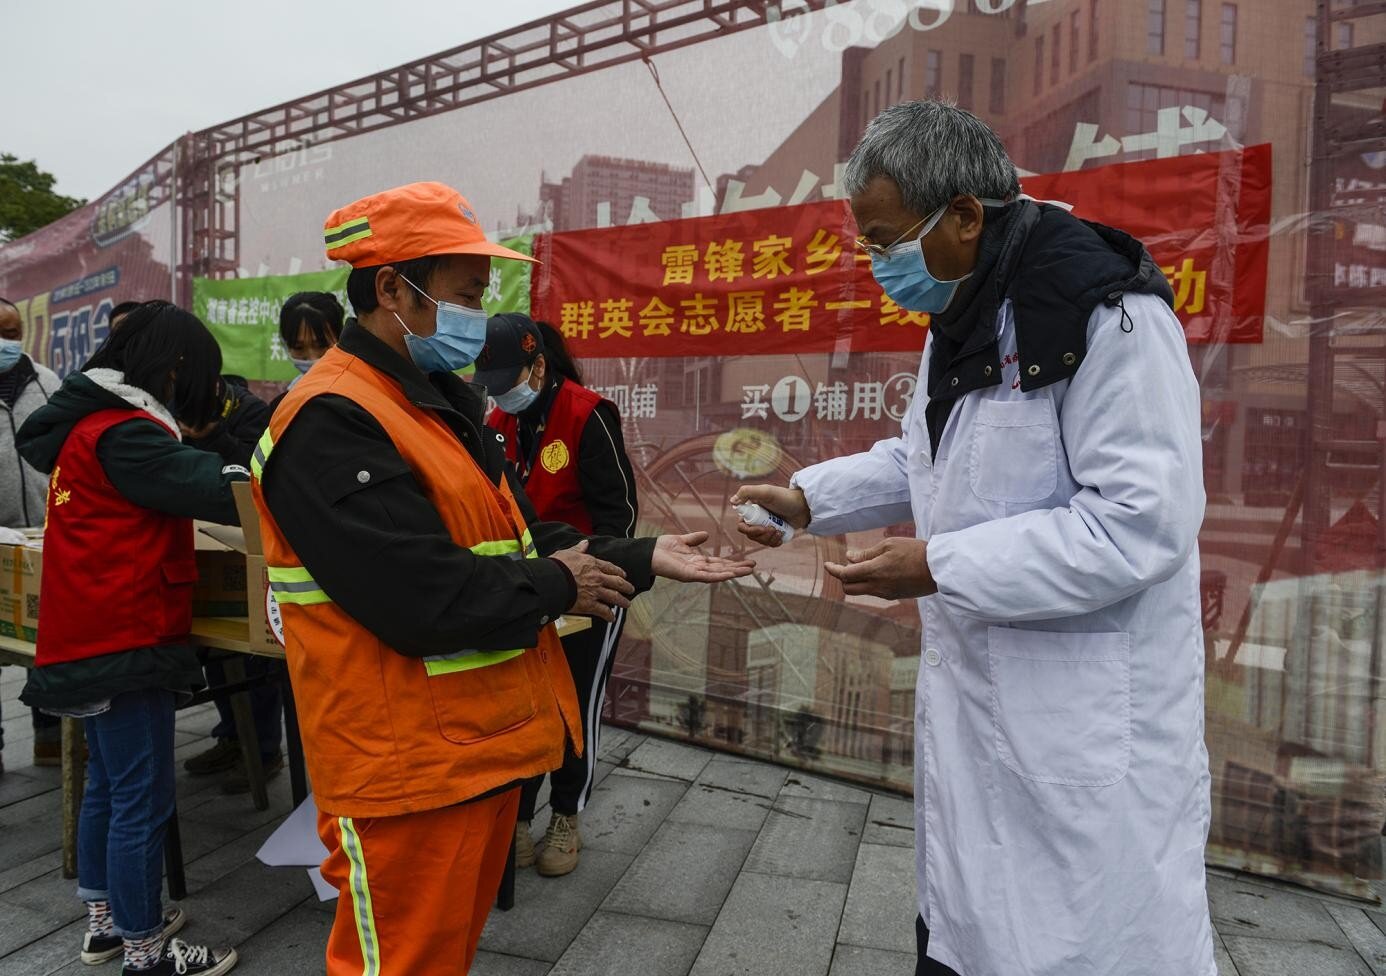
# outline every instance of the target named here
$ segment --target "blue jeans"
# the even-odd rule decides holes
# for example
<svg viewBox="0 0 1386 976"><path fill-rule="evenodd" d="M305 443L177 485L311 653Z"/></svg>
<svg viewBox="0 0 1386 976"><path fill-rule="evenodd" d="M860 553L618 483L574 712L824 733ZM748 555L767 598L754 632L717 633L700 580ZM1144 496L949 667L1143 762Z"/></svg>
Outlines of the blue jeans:
<svg viewBox="0 0 1386 976"><path fill-rule="evenodd" d="M175 804L174 768L173 764L175 694L165 690L144 690L117 695L107 712L84 720L89 756L78 834L78 896L85 901L109 900L116 930L126 939L146 938L162 930L161 896L164 835Z"/></svg>
<svg viewBox="0 0 1386 976"><path fill-rule="evenodd" d="M246 677L251 680L268 675L269 680L248 690L252 717L262 757L267 759L279 753L283 733L282 722L282 694L278 673L284 667L278 660L257 656L247 656L244 662ZM214 739L237 741L238 737L229 695L215 692L212 697L220 719L210 734ZM227 680L221 661L210 661L204 667L208 682L212 687L225 684Z"/></svg>

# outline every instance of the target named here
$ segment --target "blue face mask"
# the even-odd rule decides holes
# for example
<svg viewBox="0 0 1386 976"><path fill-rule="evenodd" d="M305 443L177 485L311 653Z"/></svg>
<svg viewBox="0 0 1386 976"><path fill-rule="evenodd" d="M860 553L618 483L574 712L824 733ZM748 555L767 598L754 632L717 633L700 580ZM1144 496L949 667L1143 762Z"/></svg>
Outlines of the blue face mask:
<svg viewBox="0 0 1386 976"><path fill-rule="evenodd" d="M922 248L922 241L935 227L946 210L945 205L928 218L918 237L893 244L883 253L872 251L872 265L873 275L888 297L903 309L920 312L937 313L947 308L959 286L969 275L949 281L940 281L929 272Z"/></svg>
<svg viewBox="0 0 1386 976"><path fill-rule="evenodd" d="M534 403L539 395L539 390L532 388L527 378L507 392L493 398L497 408L506 413L514 415L521 413Z"/></svg>
<svg viewBox="0 0 1386 976"><path fill-rule="evenodd" d="M291 357L291 361L300 374L306 374L318 360L316 359L302 359Z"/></svg>
<svg viewBox="0 0 1386 976"><path fill-rule="evenodd" d="M454 372L472 364L486 344L488 314L484 309L474 309L447 302L436 301L401 275L402 279L436 306L435 332L432 336L420 337L414 334L396 313L396 318L406 333L405 342L410 355L417 366L425 372Z"/></svg>
<svg viewBox="0 0 1386 976"><path fill-rule="evenodd" d="M15 366L22 355L22 345L19 340L7 339L0 339L0 372L7 372Z"/></svg>

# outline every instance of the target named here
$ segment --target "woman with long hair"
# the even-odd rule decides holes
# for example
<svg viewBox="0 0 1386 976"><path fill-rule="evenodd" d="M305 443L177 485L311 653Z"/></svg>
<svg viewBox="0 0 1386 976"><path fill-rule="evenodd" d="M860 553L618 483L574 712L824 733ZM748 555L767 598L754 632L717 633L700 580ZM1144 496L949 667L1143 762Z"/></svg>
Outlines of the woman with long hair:
<svg viewBox="0 0 1386 976"><path fill-rule="evenodd" d="M124 974L221 976L237 963L234 949L197 946L172 937L186 922L181 908L162 909L162 841L174 807L174 712L177 700L202 685L201 669L189 635L196 572L192 521L196 518L237 524L231 484L246 475L214 454L182 444L179 427L202 428L217 415L221 352L213 336L195 316L165 302L147 302L129 312L98 350L17 432L19 454L49 478L36 660L20 699L46 712L83 719L89 754L78 834L78 895L87 905L89 923L81 950L82 962L94 965L124 954Z"/></svg>

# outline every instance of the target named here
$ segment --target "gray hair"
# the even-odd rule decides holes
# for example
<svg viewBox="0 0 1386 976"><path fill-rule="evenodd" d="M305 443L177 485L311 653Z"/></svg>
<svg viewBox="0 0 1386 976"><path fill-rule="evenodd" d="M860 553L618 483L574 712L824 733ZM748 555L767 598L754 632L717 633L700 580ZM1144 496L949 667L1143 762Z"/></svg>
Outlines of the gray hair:
<svg viewBox="0 0 1386 976"><path fill-rule="evenodd" d="M1016 170L1003 145L991 127L971 113L946 102L923 100L893 104L873 119L847 163L842 185L848 196L859 193L878 176L887 176L898 185L905 205L920 217L931 213L961 194L1008 201L1021 191Z"/></svg>

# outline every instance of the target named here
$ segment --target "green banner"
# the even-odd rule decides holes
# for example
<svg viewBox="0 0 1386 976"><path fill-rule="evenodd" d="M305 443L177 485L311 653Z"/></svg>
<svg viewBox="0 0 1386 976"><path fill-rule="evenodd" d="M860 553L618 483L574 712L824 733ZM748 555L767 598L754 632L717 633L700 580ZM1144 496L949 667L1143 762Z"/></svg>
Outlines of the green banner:
<svg viewBox="0 0 1386 976"><path fill-rule="evenodd" d="M287 381L298 375L278 334L279 310L290 296L301 291L327 291L335 293L345 309L351 313L345 290L349 268L345 267L296 275L230 279L193 278L193 310L215 336L223 352L223 372L254 380ZM487 313L520 312L528 314L530 306L531 263L498 259L492 261L489 285L482 298ZM501 240L503 245L524 254L532 254L533 234Z"/></svg>
<svg viewBox="0 0 1386 976"><path fill-rule="evenodd" d="M193 278L193 310L214 335L222 349L224 373L240 375L252 380L287 381L298 375L280 338L278 327L280 309L289 297L300 291L325 291L335 293L344 308L349 308L345 291L349 267L295 275L229 279Z"/></svg>

